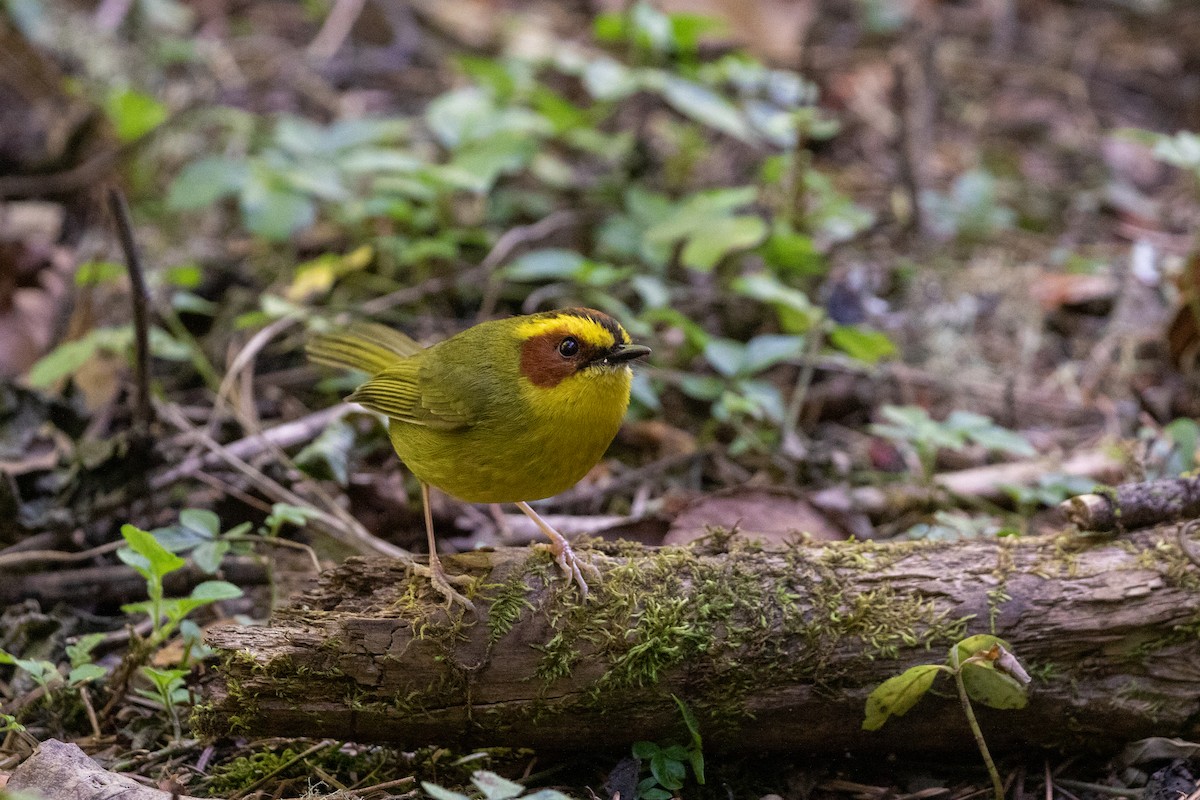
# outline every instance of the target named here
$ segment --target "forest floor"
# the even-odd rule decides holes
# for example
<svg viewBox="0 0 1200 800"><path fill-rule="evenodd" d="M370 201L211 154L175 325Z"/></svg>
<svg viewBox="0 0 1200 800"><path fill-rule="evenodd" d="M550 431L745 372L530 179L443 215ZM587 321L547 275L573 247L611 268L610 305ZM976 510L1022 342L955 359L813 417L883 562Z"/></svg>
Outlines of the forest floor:
<svg viewBox="0 0 1200 800"><path fill-rule="evenodd" d="M605 796L623 769L643 779L642 796L966 799L992 791L977 760L917 762L880 753L709 758L703 786L685 757L669 759L683 788L622 752L459 751L445 742L373 743L192 737L188 716L213 665L202 632L214 622L257 622L346 556L425 547L419 492L394 455L378 419L339 403L355 383L304 362L304 338L333 320L372 317L431 343L483 319L571 305L594 306L620 319L655 355L637 372L629 418L608 455L576 488L536 506L572 537L684 545L721 526L769 542L1028 536L1064 530L1059 502L1100 485L1178 476L1197 468L1200 321L1200 5L1164 0L894 4L872 0L604 2L191 0L23 0L0 12L0 486L0 786L39 740L75 741L106 767L183 794L214 797L419 796L421 780L461 790L477 768L579 797ZM1108 753L1009 752L999 762L1012 798L1157 797ZM536 540L523 516L433 494L433 513L446 553ZM1185 786L1200 769L1193 744L1172 768ZM134 248L117 233L131 219Z"/></svg>

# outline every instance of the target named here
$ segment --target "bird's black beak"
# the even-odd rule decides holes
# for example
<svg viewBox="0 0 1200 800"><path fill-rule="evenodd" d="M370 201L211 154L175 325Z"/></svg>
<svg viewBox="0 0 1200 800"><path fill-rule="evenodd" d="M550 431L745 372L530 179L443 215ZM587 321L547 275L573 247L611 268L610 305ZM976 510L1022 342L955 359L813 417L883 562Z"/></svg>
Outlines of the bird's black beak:
<svg viewBox="0 0 1200 800"><path fill-rule="evenodd" d="M618 344L608 351L601 359L604 363L617 364L634 360L651 354L651 349L643 345L627 344Z"/></svg>

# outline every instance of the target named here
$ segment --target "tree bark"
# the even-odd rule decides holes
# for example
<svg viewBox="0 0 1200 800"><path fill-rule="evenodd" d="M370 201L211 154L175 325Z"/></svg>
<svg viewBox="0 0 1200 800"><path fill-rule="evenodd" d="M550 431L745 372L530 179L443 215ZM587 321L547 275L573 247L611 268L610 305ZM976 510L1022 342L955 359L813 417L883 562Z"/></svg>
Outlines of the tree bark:
<svg viewBox="0 0 1200 800"><path fill-rule="evenodd" d="M915 664L944 662L950 645L969 634L993 633L1007 640L1034 678L1026 709L1002 711L976 707L988 744L995 750L1029 747L1105 750L1148 735L1200 736L1200 569L1183 555L1171 528L1111 541L1069 536L1002 539L951 544L843 542L766 552L736 537L715 536L694 546L651 549L625 543L598 545L581 553L603 573L584 604L543 553L524 549L473 552L446 559L448 570L481 577L474 596L479 616L428 605L432 596L424 579L410 580L401 561L351 559L261 627L224 626L210 631L209 640L225 657L194 720L209 734L298 735L376 741L573 748L623 747L638 739L688 741L673 694L686 702L698 717L706 751L755 753L773 750L951 753L975 747L952 686L944 677L914 709L875 732L861 731L865 698L878 683Z"/></svg>

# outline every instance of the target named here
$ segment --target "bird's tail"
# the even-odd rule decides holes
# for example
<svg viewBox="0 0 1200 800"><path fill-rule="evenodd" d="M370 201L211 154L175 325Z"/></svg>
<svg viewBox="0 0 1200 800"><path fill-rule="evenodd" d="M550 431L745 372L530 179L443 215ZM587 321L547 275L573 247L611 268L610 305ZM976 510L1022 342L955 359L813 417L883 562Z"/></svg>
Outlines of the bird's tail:
<svg viewBox="0 0 1200 800"><path fill-rule="evenodd" d="M320 334L309 340L306 346L306 354L311 361L326 365L360 370L374 375L421 350L422 346L406 335L383 325L375 323L357 322L343 329Z"/></svg>

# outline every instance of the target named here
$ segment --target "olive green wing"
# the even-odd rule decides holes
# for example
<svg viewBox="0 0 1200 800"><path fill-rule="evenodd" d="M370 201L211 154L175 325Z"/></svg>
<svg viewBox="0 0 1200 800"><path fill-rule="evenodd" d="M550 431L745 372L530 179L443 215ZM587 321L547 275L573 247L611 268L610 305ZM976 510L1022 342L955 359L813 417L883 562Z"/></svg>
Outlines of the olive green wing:
<svg viewBox="0 0 1200 800"><path fill-rule="evenodd" d="M462 381L462 370L447 369L436 358L416 357L398 362L372 377L346 399L350 402L355 402L397 420L442 430L455 430L469 427L480 421L487 396L470 380Z"/></svg>

